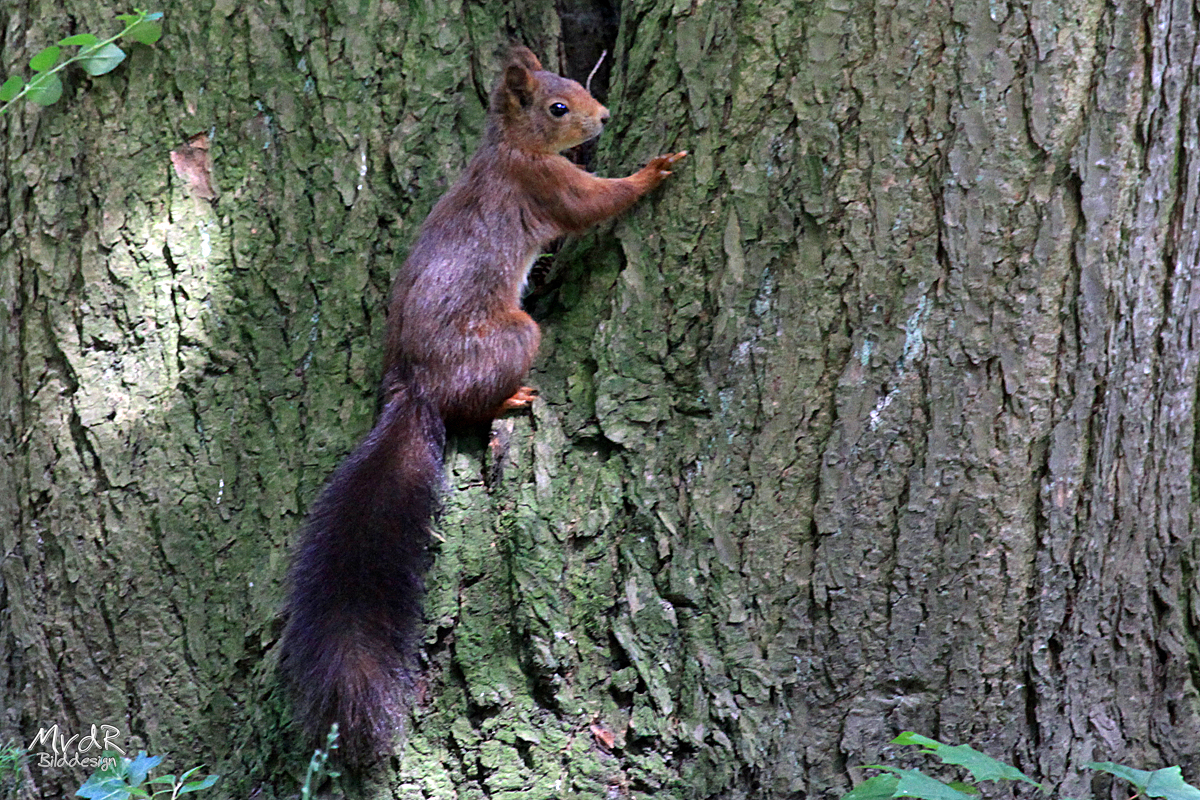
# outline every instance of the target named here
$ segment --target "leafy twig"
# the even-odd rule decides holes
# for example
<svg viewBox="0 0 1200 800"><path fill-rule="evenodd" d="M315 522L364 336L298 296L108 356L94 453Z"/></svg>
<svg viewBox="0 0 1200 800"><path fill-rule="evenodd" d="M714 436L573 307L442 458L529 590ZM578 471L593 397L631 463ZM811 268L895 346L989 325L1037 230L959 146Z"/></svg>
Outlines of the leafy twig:
<svg viewBox="0 0 1200 800"><path fill-rule="evenodd" d="M211 788L219 779L219 775L211 774L199 780L190 780L202 767L197 766L176 777L172 774L149 778L149 771L162 762L162 756L149 756L141 750L133 760L106 751L101 765L78 790L75 796L95 800L147 800L169 794L171 800L176 800L179 796ZM164 789L154 789L154 785L165 785Z"/></svg>
<svg viewBox="0 0 1200 800"><path fill-rule="evenodd" d="M104 40L87 33L73 35L43 49L31 58L29 65L36 75L28 82L19 74L10 75L0 86L0 116L23 97L42 106L51 105L61 97L63 85L57 73L70 64L77 63L91 76L103 75L115 69L126 57L126 53L114 43L125 37L149 45L158 41L162 34L160 21L162 12L146 12L139 9L130 14L118 15L117 19L126 23L125 28L116 35ZM80 50L65 61L59 62L63 47L78 46Z"/></svg>
<svg viewBox="0 0 1200 800"><path fill-rule="evenodd" d="M863 767L885 771L866 780L844 795L842 800L978 800L981 792L973 783L961 781L945 782L924 774L918 769L905 769L884 765L865 765ZM1049 793L1049 787L1038 783L1014 767L990 757L967 745L952 746L906 730L891 743L920 746L924 754L935 755L945 764L968 769L974 781L1019 781L1038 787L1044 793ZM1137 791L1131 800L1140 796L1165 800L1200 800L1200 789L1183 782L1180 767L1174 766L1152 771L1139 770L1110 762L1088 762L1086 767L1121 778L1133 784Z"/></svg>

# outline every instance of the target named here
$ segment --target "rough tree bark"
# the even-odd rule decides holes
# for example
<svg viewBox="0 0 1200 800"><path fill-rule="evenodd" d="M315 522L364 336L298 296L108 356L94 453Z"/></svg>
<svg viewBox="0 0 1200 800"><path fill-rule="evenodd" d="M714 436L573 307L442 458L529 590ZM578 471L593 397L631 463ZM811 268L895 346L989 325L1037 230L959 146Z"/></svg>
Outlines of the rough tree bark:
<svg viewBox="0 0 1200 800"><path fill-rule="evenodd" d="M1073 770L1091 758L1199 770L1195 491L1200 168L1197 124L1200 23L1186 0L965 0L925 3L852 0L743 4L641 0L619 6L607 103L615 113L593 165L604 174L627 173L657 153L684 147L693 153L659 194L621 221L569 246L536 275L529 305L545 329L533 415L497 424L495 449L470 436L450 443L446 509L428 603L428 676L398 765L366 790L383 797L824 797L849 786L901 728L973 743L1079 793L1089 790ZM28 743L39 727L113 724L137 747L226 774L220 797L287 797L305 754L289 724L273 665L287 549L317 488L372 422L388 281L423 217L473 150L501 44L516 38L581 78L605 34L605 4L413 2L237 3L168 4L165 39L99 80L72 73L60 104L0 117L0 687L0 734ZM58 0L0 6L0 72L18 71L39 47L77 31L105 30L120 7ZM32 793L66 797L83 773L34 767ZM215 198L204 199L202 156L182 146L207 142Z"/></svg>

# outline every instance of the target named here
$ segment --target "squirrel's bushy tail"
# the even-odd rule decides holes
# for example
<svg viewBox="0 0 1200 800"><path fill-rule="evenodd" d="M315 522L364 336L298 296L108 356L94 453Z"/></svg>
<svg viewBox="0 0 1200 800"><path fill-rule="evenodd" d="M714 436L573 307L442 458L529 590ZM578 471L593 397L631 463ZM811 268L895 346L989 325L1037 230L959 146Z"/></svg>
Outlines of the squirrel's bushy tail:
<svg viewBox="0 0 1200 800"><path fill-rule="evenodd" d="M290 588L280 667L293 692L295 714L315 738L324 736L332 722L339 723L339 750L344 759L361 764L385 753L393 742L397 721L407 709L422 618L421 606L431 526L441 484L445 428L437 410L403 385L388 401L374 429L335 472L313 506L289 574Z"/></svg>

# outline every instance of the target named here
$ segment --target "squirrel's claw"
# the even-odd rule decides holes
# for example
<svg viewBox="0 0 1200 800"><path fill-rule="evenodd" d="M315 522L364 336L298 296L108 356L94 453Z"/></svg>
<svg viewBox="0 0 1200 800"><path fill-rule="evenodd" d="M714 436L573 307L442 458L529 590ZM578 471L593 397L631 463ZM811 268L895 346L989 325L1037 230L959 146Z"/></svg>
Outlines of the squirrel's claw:
<svg viewBox="0 0 1200 800"><path fill-rule="evenodd" d="M507 399L500 405L496 411L495 416L499 416L507 411L525 408L529 406L537 397L538 393L536 389L522 385L511 397Z"/></svg>

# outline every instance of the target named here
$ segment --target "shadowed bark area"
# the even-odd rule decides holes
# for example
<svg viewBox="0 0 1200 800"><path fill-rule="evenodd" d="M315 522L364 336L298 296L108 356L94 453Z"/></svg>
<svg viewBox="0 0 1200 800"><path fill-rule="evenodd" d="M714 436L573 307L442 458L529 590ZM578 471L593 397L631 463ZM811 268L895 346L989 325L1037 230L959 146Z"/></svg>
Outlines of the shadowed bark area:
<svg viewBox="0 0 1200 800"><path fill-rule="evenodd" d="M626 175L660 152L691 151L658 193L537 269L527 306L544 327L533 412L449 443L446 499L427 601L426 670L400 760L369 778L367 797L822 797L851 786L903 728L975 745L1081 797L1090 789L1074 770L1093 758L1199 776L1194 516L1200 232L1195 9L1187 1L899 3L840 0L759 5L622 3L605 100L614 113L592 166L603 175ZM388 282L426 213L473 152L500 49L511 38L530 44L550 67L589 62L599 47L561 38L612 12L612 4L167 5L164 38L100 79L72 71L58 105L20 107L0 119L0 735L28 743L41 726L118 725L131 748L170 753L173 772L201 763L226 776L222 797L295 795L306 756L274 674L279 610L289 548L319 487L372 424ZM0 73L22 69L36 50L74 32L114 30L117 8L62 2L0 8ZM183 144L205 134L215 199L198 199ZM34 767L34 792L69 797L84 773Z"/></svg>

